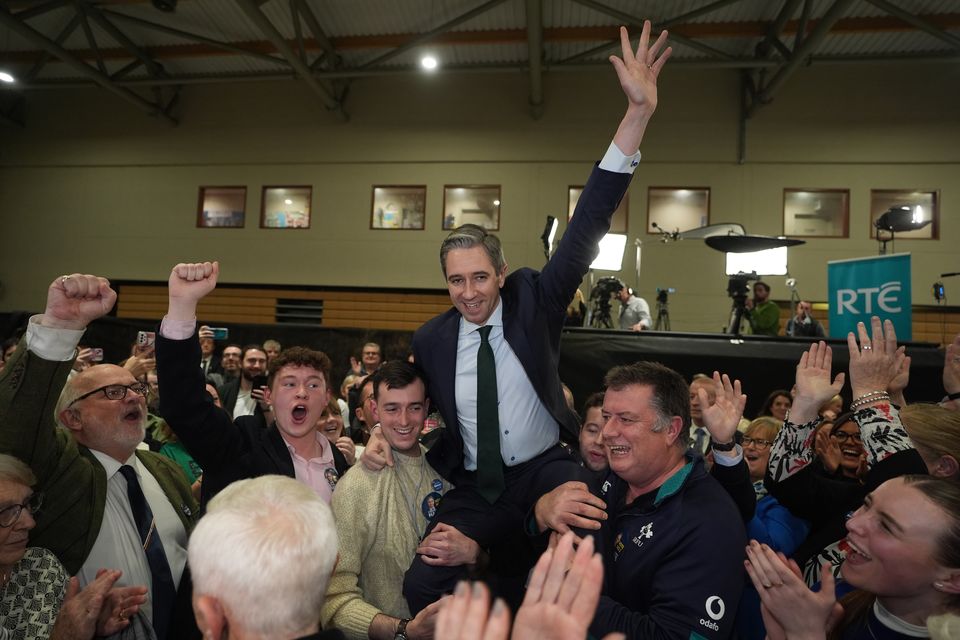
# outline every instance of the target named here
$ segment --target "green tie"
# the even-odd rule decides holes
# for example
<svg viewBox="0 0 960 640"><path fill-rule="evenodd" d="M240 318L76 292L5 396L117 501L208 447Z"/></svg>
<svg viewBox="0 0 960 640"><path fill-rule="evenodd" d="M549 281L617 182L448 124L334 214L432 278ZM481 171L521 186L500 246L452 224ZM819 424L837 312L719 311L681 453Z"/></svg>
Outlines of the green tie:
<svg viewBox="0 0 960 640"><path fill-rule="evenodd" d="M494 353L488 340L492 325L487 325L479 329L481 341L477 358L477 475L479 492L490 504L494 504L504 489L503 465L500 448L497 382Z"/></svg>

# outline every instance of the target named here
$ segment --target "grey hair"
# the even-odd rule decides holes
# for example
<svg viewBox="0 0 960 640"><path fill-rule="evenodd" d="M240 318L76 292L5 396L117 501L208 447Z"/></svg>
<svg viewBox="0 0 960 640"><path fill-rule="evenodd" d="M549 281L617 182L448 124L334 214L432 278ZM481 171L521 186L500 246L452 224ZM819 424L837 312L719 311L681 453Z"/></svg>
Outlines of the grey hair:
<svg viewBox="0 0 960 640"><path fill-rule="evenodd" d="M453 231L446 237L441 245L440 260L443 273L446 278L446 258L449 252L456 249L468 249L478 246L482 246L490 259L497 275L502 274L506 265L506 261L499 238L489 233L480 226L473 224L464 224Z"/></svg>
<svg viewBox="0 0 960 640"><path fill-rule="evenodd" d="M61 420L61 413L70 406L81 394L76 383L78 374L71 374L67 380L60 394L54 410L54 416L58 425L65 428L68 426Z"/></svg>
<svg viewBox="0 0 960 640"><path fill-rule="evenodd" d="M338 538L331 509L312 489L292 478L275 474L234 482L209 502L207 514L200 520L189 540L188 555L193 577L195 594L211 596L219 600L229 613L230 624L258 637L287 636L317 623L328 585L338 554Z"/></svg>
<svg viewBox="0 0 960 640"><path fill-rule="evenodd" d="M28 465L16 457L6 454L0 454L0 481L18 483L30 487L36 485L36 478L33 472Z"/></svg>

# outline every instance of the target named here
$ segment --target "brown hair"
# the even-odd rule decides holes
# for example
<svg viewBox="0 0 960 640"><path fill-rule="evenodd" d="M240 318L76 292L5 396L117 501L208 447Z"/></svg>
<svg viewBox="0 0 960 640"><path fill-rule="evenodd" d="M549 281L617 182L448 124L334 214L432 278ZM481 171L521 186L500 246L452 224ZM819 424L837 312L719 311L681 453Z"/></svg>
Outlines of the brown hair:
<svg viewBox="0 0 960 640"><path fill-rule="evenodd" d="M321 373L328 390L330 386L332 363L330 358L323 352L303 347L291 347L281 352L269 365L268 378L268 386L272 387L273 381L276 374L280 369L287 366L312 368Z"/></svg>

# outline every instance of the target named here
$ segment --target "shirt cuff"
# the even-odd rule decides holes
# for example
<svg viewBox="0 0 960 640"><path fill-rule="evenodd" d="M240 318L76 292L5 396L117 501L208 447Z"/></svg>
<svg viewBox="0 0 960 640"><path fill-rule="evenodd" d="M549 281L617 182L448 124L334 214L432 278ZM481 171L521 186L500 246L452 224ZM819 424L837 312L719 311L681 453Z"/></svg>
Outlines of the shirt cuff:
<svg viewBox="0 0 960 640"><path fill-rule="evenodd" d="M732 467L738 465L743 458L743 451L741 445L737 444L732 452L733 455L729 456L720 454L715 452L714 459L715 464L727 467Z"/></svg>
<svg viewBox="0 0 960 640"><path fill-rule="evenodd" d="M26 333L26 344L28 349L44 360L53 361L70 361L74 359L77 347L85 330L77 330L47 327L40 324L41 315L33 315L29 321Z"/></svg>
<svg viewBox="0 0 960 640"><path fill-rule="evenodd" d="M173 340L184 340L192 337L196 330L196 320L171 320L165 315L161 322L160 333L162 337Z"/></svg>
<svg viewBox="0 0 960 640"><path fill-rule="evenodd" d="M639 150L628 156L623 153L616 145L615 143L611 142L603 158L599 164L599 168L608 171L618 173L626 173L633 174L635 169L640 162L641 156Z"/></svg>

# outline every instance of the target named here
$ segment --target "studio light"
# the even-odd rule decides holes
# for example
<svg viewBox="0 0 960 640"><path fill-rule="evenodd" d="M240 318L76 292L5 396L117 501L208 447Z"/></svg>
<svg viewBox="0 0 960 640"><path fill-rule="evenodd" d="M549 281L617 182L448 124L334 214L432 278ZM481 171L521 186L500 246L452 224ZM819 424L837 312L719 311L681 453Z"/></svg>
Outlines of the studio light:
<svg viewBox="0 0 960 640"><path fill-rule="evenodd" d="M925 219L923 207L919 205L914 206L910 205L895 205L881 215L874 224L878 230L893 232L899 232L910 231L922 228L931 223L931 219Z"/></svg>
<svg viewBox="0 0 960 640"><path fill-rule="evenodd" d="M599 253L597 257L590 266L590 269L595 269L609 271L620 271L622 267L622 260L625 248L627 237L625 234L606 234L599 244Z"/></svg>
<svg viewBox="0 0 960 640"><path fill-rule="evenodd" d="M421 65L424 70L428 71L432 71L436 70L438 66L438 62L437 58L431 55L426 55L421 58Z"/></svg>
<svg viewBox="0 0 960 640"><path fill-rule="evenodd" d="M9 83L15 83L15 77L9 73L4 71L0 71L0 82Z"/></svg>
<svg viewBox="0 0 960 640"><path fill-rule="evenodd" d="M546 219L546 223L542 234L540 238L543 243L544 250L546 259L549 261L554 241L558 227L558 220L553 216L548 215Z"/></svg>

